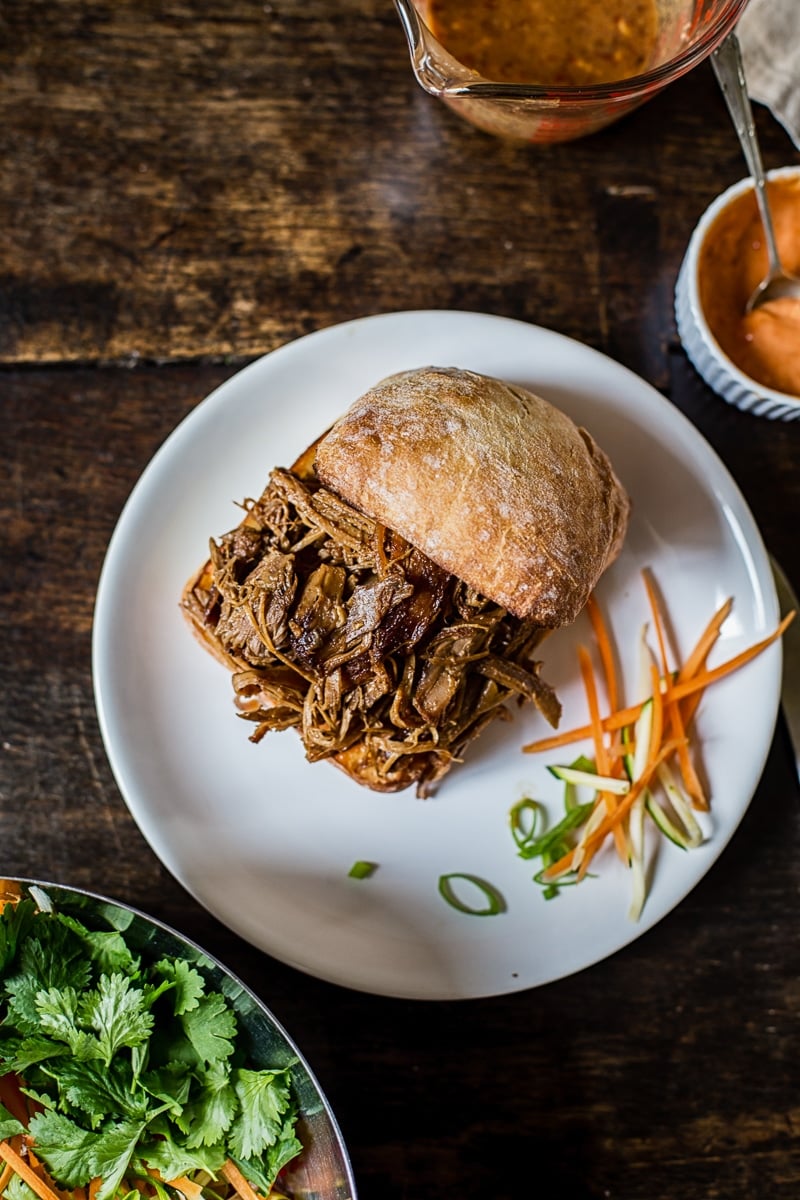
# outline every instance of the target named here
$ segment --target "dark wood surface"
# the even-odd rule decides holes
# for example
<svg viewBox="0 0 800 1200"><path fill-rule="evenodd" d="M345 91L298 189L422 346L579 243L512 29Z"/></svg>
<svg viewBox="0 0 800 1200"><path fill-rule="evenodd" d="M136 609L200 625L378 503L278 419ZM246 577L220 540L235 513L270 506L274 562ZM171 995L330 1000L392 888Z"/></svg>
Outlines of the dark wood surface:
<svg viewBox="0 0 800 1200"><path fill-rule="evenodd" d="M416 87L391 3L363 0L254 3L5 0L0 6L0 394L2 398L2 691L0 695L0 868L4 873L59 880L131 902L190 935L231 966L265 999L303 1049L334 1107L349 1147L362 1200L516 1199L542 1194L627 1200L794 1200L800 1193L800 946L800 799L785 729L780 723L760 785L739 831L701 885L656 928L613 957L567 980L511 996L451 1004L378 999L306 977L241 942L198 906L160 864L134 825L109 770L96 720L89 658L94 594L106 546L126 497L155 450L183 416L246 361L308 331L361 315L400 309L457 308L501 314L548 326L596 347L639 372L686 414L723 458L753 509L767 543L799 586L800 427L760 420L725 406L696 376L676 339L671 293L690 230L711 197L745 173L738 146L707 64L612 129L581 142L544 149L501 143L473 130ZM756 111L767 167L800 158L768 112Z"/></svg>

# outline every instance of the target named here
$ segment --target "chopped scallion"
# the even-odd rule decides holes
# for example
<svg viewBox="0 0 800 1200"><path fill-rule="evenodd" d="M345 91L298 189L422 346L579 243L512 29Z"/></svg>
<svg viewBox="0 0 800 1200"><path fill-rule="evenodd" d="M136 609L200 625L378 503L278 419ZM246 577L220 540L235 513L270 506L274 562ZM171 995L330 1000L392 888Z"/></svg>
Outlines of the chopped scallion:
<svg viewBox="0 0 800 1200"><path fill-rule="evenodd" d="M459 911L470 915L481 916L497 915L506 911L506 904L500 892L491 884L471 874L455 872L439 876L438 889L440 894L447 903ZM485 907L474 907L459 896L453 886L454 882L465 883L479 892L486 901Z"/></svg>
<svg viewBox="0 0 800 1200"><path fill-rule="evenodd" d="M349 877L357 879L365 879L370 877L377 869L377 863L361 860L357 860L353 864L348 873Z"/></svg>

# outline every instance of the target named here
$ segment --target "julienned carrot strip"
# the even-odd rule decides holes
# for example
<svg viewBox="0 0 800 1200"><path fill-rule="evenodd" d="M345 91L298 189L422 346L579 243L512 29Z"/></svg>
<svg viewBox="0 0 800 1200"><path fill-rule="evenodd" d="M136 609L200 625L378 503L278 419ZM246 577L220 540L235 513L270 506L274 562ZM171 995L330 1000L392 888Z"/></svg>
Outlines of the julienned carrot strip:
<svg viewBox="0 0 800 1200"><path fill-rule="evenodd" d="M667 654L665 636L662 617L654 585L649 573L645 570L642 574L654 622L662 665L665 719L675 740L678 744L678 761L685 788L696 808L704 811L708 809L708 802L689 755L684 723L679 702L673 696L672 675Z"/></svg>
<svg viewBox="0 0 800 1200"><path fill-rule="evenodd" d="M670 681L672 677L669 664L663 620L654 584L649 572L645 570L642 575L651 610L658 643L664 681L665 718L674 738L678 744L678 760L684 785L696 808L703 810L708 810L708 803L701 784L691 761L686 740L685 727L678 701L673 699L672 690Z"/></svg>
<svg viewBox="0 0 800 1200"><path fill-rule="evenodd" d="M678 674L678 683L694 676L700 669L705 669L708 656L719 637L722 626L732 610L733 604L732 598L728 598L713 616L698 642L682 666ZM702 699L703 692L699 691L688 697L682 702L681 709L684 725L688 728Z"/></svg>
<svg viewBox="0 0 800 1200"><path fill-rule="evenodd" d="M597 772L603 776L608 776L610 771L609 757L605 745L597 695L596 681L590 656L585 647L581 645L578 649L579 663L591 719ZM627 861L628 853L622 828L615 837L618 852L623 861ZM613 807L615 801L606 792L600 792L597 804L605 800L607 807Z"/></svg>
<svg viewBox="0 0 800 1200"><path fill-rule="evenodd" d="M609 768L608 759L603 735L602 722L600 715L593 669L590 657L585 647L580 645L578 649L579 664L588 706L594 744L597 772L603 776L607 776Z"/></svg>
<svg viewBox="0 0 800 1200"><path fill-rule="evenodd" d="M666 640L661 613L653 582L648 570L643 570L642 576L653 618L663 673L666 678L669 674L669 668L666 645Z"/></svg>
<svg viewBox="0 0 800 1200"><path fill-rule="evenodd" d="M614 712L618 707L619 703L618 698L619 694L614 656L611 641L601 610L595 598L591 594L586 606L597 644L604 673L609 709Z"/></svg>
<svg viewBox="0 0 800 1200"><path fill-rule="evenodd" d="M648 749L647 764L657 753L663 740L664 724L664 706L658 671L654 664L651 664L651 681L653 700L653 719L651 731L650 745Z"/></svg>
<svg viewBox="0 0 800 1200"><path fill-rule="evenodd" d="M46 1183L10 1145L7 1141L0 1141L0 1156L10 1165L13 1170L36 1194L42 1200L61 1200L59 1193Z"/></svg>
<svg viewBox="0 0 800 1200"><path fill-rule="evenodd" d="M203 1190L202 1186L194 1182L184 1175L168 1180L156 1169L152 1168L148 1168L148 1174L163 1183L180 1192L189 1200L198 1200L202 1194Z"/></svg>
<svg viewBox="0 0 800 1200"><path fill-rule="evenodd" d="M707 812L709 805L705 793L690 756L680 704L672 699L672 688L668 681L664 697L668 723L674 737L678 742L678 762L684 786L696 809Z"/></svg>
<svg viewBox="0 0 800 1200"><path fill-rule="evenodd" d="M678 682L682 682L692 677L700 670L705 668L708 655L719 637L722 626L732 610L733 602L732 598L728 598L714 615L695 646L682 665L678 673Z"/></svg>
<svg viewBox="0 0 800 1200"><path fill-rule="evenodd" d="M243 1200L262 1200L233 1161L228 1158L220 1170L220 1173L234 1189Z"/></svg>
<svg viewBox="0 0 800 1200"><path fill-rule="evenodd" d="M797 614L792 610L780 623L774 632L766 638L754 644L727 661L710 670L699 671L693 678L673 685L671 691L672 700L681 700L703 690L752 660L782 636ZM556 748L592 737L591 725L586 725L528 744L522 748L525 753L535 753ZM620 729L635 722L640 714L643 706L644 701L611 714L602 720L603 731L607 732Z"/></svg>
<svg viewBox="0 0 800 1200"><path fill-rule="evenodd" d="M167 1181L170 1187L180 1192L189 1200L199 1200L203 1193L203 1188L198 1184L194 1182L184 1175Z"/></svg>
<svg viewBox="0 0 800 1200"><path fill-rule="evenodd" d="M599 605L592 594L587 603L587 608L601 660L605 680L609 711L613 712L618 708L620 692L616 667L615 654L608 628ZM618 732L613 731L608 748L612 774L621 774L623 753L622 740Z"/></svg>

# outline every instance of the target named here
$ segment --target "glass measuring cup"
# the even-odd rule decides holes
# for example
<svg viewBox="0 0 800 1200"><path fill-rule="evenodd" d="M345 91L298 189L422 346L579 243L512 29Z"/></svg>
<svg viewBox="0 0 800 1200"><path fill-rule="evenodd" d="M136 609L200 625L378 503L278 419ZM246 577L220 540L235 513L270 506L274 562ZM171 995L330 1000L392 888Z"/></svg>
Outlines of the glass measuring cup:
<svg viewBox="0 0 800 1200"><path fill-rule="evenodd" d="M635 108L708 57L735 25L748 0L657 0L658 32L646 69L633 77L591 86L540 86L523 83L502 83L486 79L454 58L430 31L430 0L394 0L408 44L413 71L419 84L475 126L491 134L534 143L549 143L569 140L595 132Z"/></svg>

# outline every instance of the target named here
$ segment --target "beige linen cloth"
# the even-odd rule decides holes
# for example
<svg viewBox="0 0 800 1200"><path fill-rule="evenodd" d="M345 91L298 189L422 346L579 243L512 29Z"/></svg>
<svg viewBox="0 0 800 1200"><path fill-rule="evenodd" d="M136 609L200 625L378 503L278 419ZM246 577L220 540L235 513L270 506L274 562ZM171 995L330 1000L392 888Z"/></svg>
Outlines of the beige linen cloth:
<svg viewBox="0 0 800 1200"><path fill-rule="evenodd" d="M800 0L751 0L739 21L737 30L742 53L749 94L752 100L766 105L788 133L795 145L800 149Z"/></svg>

